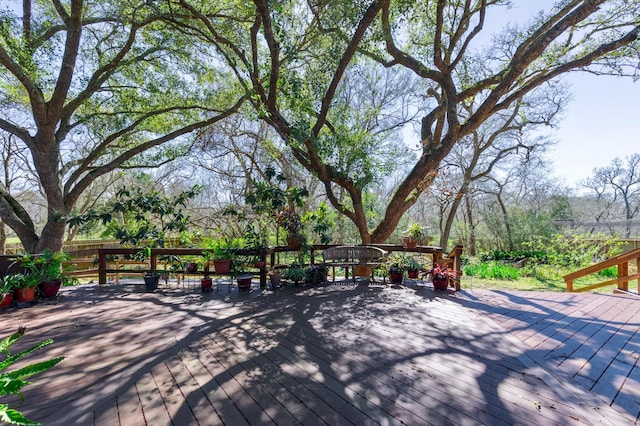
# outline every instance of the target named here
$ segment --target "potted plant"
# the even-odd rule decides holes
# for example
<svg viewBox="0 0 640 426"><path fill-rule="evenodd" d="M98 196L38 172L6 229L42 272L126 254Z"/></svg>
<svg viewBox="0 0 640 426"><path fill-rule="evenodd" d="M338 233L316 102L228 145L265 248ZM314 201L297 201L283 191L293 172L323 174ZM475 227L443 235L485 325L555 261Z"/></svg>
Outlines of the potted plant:
<svg viewBox="0 0 640 426"><path fill-rule="evenodd" d="M48 298L56 296L59 290L62 285L69 283L74 280L64 273L68 269L64 267L64 262L70 261L70 255L63 252L54 252L49 249L45 249L41 255L35 258L35 268L40 271L42 280L39 287L44 296Z"/></svg>
<svg viewBox="0 0 640 426"><path fill-rule="evenodd" d="M206 261L212 261L214 265L215 274L229 274L231 270L232 261L237 251L236 245L234 241L225 237L216 240L211 243L211 249L203 251L203 255Z"/></svg>
<svg viewBox="0 0 640 426"><path fill-rule="evenodd" d="M30 271L23 274L16 274L15 283L17 296L19 302L32 302L35 298L35 291L38 285L41 283L42 279L41 275L36 272Z"/></svg>
<svg viewBox="0 0 640 426"><path fill-rule="evenodd" d="M417 279L419 275L419 271L422 269L422 265L414 257L410 256L405 256L403 267L407 270L407 274L408 278L413 279Z"/></svg>
<svg viewBox="0 0 640 426"><path fill-rule="evenodd" d="M285 271L283 278L293 282L295 286L306 279L306 275L305 269L298 265L294 264Z"/></svg>
<svg viewBox="0 0 640 426"><path fill-rule="evenodd" d="M268 274L270 280L271 286L271 287L274 291L279 285L281 281L282 277L282 273L280 270L276 268L269 271Z"/></svg>
<svg viewBox="0 0 640 426"><path fill-rule="evenodd" d="M243 257L237 257L232 261L233 275L237 282L240 291L249 291L251 287L251 283L254 275L250 273L245 269L247 260Z"/></svg>
<svg viewBox="0 0 640 426"><path fill-rule="evenodd" d="M300 232L301 230L301 220L299 215L291 208L285 206L285 209L279 212L277 216L277 220L278 226L282 227L286 233L287 243L289 250L299 250L302 244L302 240Z"/></svg>
<svg viewBox="0 0 640 426"><path fill-rule="evenodd" d="M0 278L0 308L8 307L12 304L14 290L16 289L16 274L8 275Z"/></svg>
<svg viewBox="0 0 640 426"><path fill-rule="evenodd" d="M446 291L449 286L459 278L459 274L458 272L443 265L436 264L433 268L426 271L432 278L432 282L435 290Z"/></svg>
<svg viewBox="0 0 640 426"><path fill-rule="evenodd" d="M264 254L268 248L267 241L267 236L264 229L256 230L253 224L249 223L243 233L244 247L246 249L256 253L252 256L253 266L261 269L265 267Z"/></svg>
<svg viewBox="0 0 640 426"><path fill-rule="evenodd" d="M208 292L212 292L213 282L212 278L207 275L200 279L201 287L202 294L203 293Z"/></svg>
<svg viewBox="0 0 640 426"><path fill-rule="evenodd" d="M318 284L326 281L327 269L324 265L311 264L307 267L305 272L306 272L305 282L313 284Z"/></svg>
<svg viewBox="0 0 640 426"><path fill-rule="evenodd" d="M409 226L405 232L405 236L403 238L403 246L407 248L415 248L422 241L425 236L424 231L424 227L418 223L414 223Z"/></svg>
<svg viewBox="0 0 640 426"><path fill-rule="evenodd" d="M398 264L394 263L389 266L388 271L390 283L394 284L398 284L402 283L403 277L403 271L402 267Z"/></svg>

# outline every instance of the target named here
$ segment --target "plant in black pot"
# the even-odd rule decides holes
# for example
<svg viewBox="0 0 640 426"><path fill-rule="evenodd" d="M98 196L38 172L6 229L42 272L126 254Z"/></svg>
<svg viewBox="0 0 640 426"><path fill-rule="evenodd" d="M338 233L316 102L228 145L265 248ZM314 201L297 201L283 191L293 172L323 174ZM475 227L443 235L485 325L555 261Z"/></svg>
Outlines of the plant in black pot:
<svg viewBox="0 0 640 426"><path fill-rule="evenodd" d="M238 289L241 291L249 291L251 288L251 283L253 278L253 274L249 273L246 268L247 262L250 260L244 256L238 256L232 261L233 275L237 281Z"/></svg>
<svg viewBox="0 0 640 426"><path fill-rule="evenodd" d="M323 265L312 264L307 267L305 272L306 272L305 282L313 284L318 284L326 281L327 272L327 268Z"/></svg>

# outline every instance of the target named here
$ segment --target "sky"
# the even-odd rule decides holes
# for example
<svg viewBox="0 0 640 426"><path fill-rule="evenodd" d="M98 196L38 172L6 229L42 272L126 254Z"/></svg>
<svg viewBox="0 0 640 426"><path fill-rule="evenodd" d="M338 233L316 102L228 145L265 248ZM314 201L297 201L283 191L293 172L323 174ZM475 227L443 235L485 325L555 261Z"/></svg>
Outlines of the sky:
<svg viewBox="0 0 640 426"><path fill-rule="evenodd" d="M564 81L570 84L572 93L572 100L566 108L555 137L557 143L548 155L553 163L553 175L557 177L558 182L570 187L575 187L583 180L593 174L594 168L608 166L615 157L623 158L635 153L640 153L640 81L634 83L632 79L607 76L596 76L584 73L574 73L564 77ZM507 22L526 22L541 9L549 10L554 0L516 0L513 7L507 10L503 17Z"/></svg>
<svg viewBox="0 0 640 426"><path fill-rule="evenodd" d="M566 109L564 119L560 122L556 137L558 142L549 155L553 162L554 175L571 187L587 177L592 176L594 168L608 166L615 157L623 158L635 153L640 153L640 81L634 83L632 79L627 79L605 76L596 76L582 74L572 76L566 80L572 85L573 99Z"/></svg>

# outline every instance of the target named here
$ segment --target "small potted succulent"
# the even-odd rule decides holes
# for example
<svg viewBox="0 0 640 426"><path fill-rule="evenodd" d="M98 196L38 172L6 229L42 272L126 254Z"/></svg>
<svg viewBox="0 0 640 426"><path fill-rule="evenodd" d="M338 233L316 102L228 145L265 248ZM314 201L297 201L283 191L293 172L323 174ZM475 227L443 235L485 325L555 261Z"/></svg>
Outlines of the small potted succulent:
<svg viewBox="0 0 640 426"><path fill-rule="evenodd" d="M432 278L432 282L435 290L444 291L460 277L458 272L443 265L436 264L434 267L426 271Z"/></svg>

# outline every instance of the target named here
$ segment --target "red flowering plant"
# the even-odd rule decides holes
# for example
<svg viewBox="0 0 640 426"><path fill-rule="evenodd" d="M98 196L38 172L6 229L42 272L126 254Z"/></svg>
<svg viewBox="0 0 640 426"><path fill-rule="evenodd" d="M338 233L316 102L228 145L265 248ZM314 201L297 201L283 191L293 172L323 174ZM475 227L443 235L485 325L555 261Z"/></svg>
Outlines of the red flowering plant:
<svg viewBox="0 0 640 426"><path fill-rule="evenodd" d="M436 265L432 268L425 271L434 278L439 279L446 279L449 283L451 280L455 280L459 278L460 274L455 270L442 265L434 264Z"/></svg>

